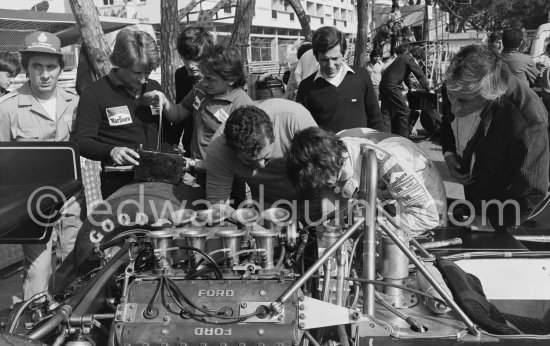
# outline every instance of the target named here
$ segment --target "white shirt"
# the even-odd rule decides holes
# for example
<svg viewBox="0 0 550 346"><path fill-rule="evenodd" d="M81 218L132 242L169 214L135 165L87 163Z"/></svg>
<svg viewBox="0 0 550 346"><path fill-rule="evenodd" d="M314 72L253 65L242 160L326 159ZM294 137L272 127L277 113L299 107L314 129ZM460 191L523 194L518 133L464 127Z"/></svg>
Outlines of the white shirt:
<svg viewBox="0 0 550 346"><path fill-rule="evenodd" d="M334 86L337 87L339 86L345 77L348 71L354 73L354 71L344 62L342 62L342 65L338 72L334 77L330 78L327 77L323 75L320 69L318 70L316 76L315 74L314 80L317 80L318 78L322 78Z"/></svg>
<svg viewBox="0 0 550 346"><path fill-rule="evenodd" d="M46 113L52 120L56 121L56 105L57 99L54 92L54 94L47 100L37 99L46 112Z"/></svg>
<svg viewBox="0 0 550 346"><path fill-rule="evenodd" d="M381 74L385 67L384 63L383 62L379 60L376 64L372 64L370 60L367 64L366 69L370 74L371 79L374 86L378 86L380 84L381 78Z"/></svg>
<svg viewBox="0 0 550 346"><path fill-rule="evenodd" d="M308 77L319 69L319 65L316 58L313 54L313 50L311 49L303 54L298 62L294 73L297 84L299 85L302 80Z"/></svg>

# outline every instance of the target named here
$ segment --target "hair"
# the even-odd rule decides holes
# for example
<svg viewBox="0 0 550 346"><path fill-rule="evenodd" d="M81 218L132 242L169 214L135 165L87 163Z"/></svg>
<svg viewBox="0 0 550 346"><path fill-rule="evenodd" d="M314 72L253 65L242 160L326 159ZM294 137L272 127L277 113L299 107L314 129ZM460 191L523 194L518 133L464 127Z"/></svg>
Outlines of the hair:
<svg viewBox="0 0 550 346"><path fill-rule="evenodd" d="M155 69L159 66L160 60L159 50L154 38L147 32L127 28L122 30L117 34L113 51L110 57L111 63L117 67L122 68L130 68L134 66L138 66L143 68L147 71L151 71Z"/></svg>
<svg viewBox="0 0 550 346"><path fill-rule="evenodd" d="M371 59L376 56L382 57L381 52L379 49L375 48L370 52L369 58L370 56L370 60Z"/></svg>
<svg viewBox="0 0 550 346"><path fill-rule="evenodd" d="M512 28L516 28L523 29L524 27L522 20L518 18L516 18L510 22L510 27Z"/></svg>
<svg viewBox="0 0 550 346"><path fill-rule="evenodd" d="M235 151L243 153L251 157L255 157L265 146L266 142L272 143L274 139L273 125L270 118L264 111L257 107L253 106L246 106L237 109L232 112L225 124L224 133L227 145Z"/></svg>
<svg viewBox="0 0 550 346"><path fill-rule="evenodd" d="M497 42L497 41L502 39L502 33L497 32L493 32L489 35L488 42L488 43L492 43Z"/></svg>
<svg viewBox="0 0 550 346"><path fill-rule="evenodd" d="M502 36L502 40L503 48L506 49L518 49L520 46L523 40L524 36L522 30L518 28L512 27L513 28L508 28L504 29Z"/></svg>
<svg viewBox="0 0 550 346"><path fill-rule="evenodd" d="M405 43L404 43L395 48L395 54L400 55L404 54L408 52L410 47L409 44Z"/></svg>
<svg viewBox="0 0 550 346"><path fill-rule="evenodd" d="M304 42L298 47L297 52L297 58L300 59L303 54L309 50L312 49L312 43L310 42Z"/></svg>
<svg viewBox="0 0 550 346"><path fill-rule="evenodd" d="M490 49L485 45L469 45L462 48L452 59L446 72L447 88L449 90L480 95L484 100L495 100L505 94L510 73L506 64L499 55Z"/></svg>
<svg viewBox="0 0 550 346"><path fill-rule="evenodd" d="M394 9L400 10L398 9L400 8L398 4L393 4L391 7L392 12Z"/></svg>
<svg viewBox="0 0 550 346"><path fill-rule="evenodd" d="M325 185L328 180L339 173L345 161L343 154L347 151L345 144L334 134L316 127L310 127L295 134L291 142L290 147L286 156L286 167L288 176L294 186L301 190Z"/></svg>
<svg viewBox="0 0 550 346"><path fill-rule="evenodd" d="M314 56L317 57L319 53L324 53L340 44L340 49L343 56L346 51L347 47L347 43L343 33L337 29L333 27L326 26L318 29L314 32L312 39L312 47Z"/></svg>
<svg viewBox="0 0 550 346"><path fill-rule="evenodd" d="M545 50L545 52L550 55L550 42L546 45Z"/></svg>
<svg viewBox="0 0 550 346"><path fill-rule="evenodd" d="M212 35L203 27L196 25L191 25L184 28L179 35L177 41L177 50L181 57L188 60L199 60L206 48L214 44Z"/></svg>
<svg viewBox="0 0 550 346"><path fill-rule="evenodd" d="M246 79L244 69L244 64L238 49L234 47L229 47L221 45L213 45L206 50L201 58L200 64L200 68L217 74L227 81L235 81L232 85L235 88L244 86L246 83Z"/></svg>
<svg viewBox="0 0 550 346"><path fill-rule="evenodd" d="M26 71L28 71L28 65L31 58L36 56L45 55L49 55L54 56L56 57L61 70L63 70L65 66L65 62L63 56L64 55L46 53L38 52L21 52L21 64L22 68Z"/></svg>
<svg viewBox="0 0 550 346"><path fill-rule="evenodd" d="M20 73L21 69L21 65L18 59L13 55L7 52L3 52L5 53L0 53L0 71L4 72L8 72L10 75L14 76Z"/></svg>

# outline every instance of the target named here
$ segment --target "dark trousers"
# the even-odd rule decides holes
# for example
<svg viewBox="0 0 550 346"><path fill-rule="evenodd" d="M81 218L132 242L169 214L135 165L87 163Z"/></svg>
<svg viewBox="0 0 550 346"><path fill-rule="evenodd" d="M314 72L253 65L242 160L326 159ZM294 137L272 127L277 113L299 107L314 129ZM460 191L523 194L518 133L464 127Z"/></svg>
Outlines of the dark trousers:
<svg viewBox="0 0 550 346"><path fill-rule="evenodd" d="M402 93L402 89L395 87L389 87L380 85L380 95L382 116L386 124L386 129L391 129L391 133L398 134L407 138L409 137L409 124L410 110L406 102L406 98Z"/></svg>

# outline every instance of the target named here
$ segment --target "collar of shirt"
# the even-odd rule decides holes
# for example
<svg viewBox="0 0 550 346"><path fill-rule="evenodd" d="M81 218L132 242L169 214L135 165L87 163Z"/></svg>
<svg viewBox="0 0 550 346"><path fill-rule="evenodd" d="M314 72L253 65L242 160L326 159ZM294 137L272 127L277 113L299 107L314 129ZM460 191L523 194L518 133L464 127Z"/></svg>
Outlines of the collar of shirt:
<svg viewBox="0 0 550 346"><path fill-rule="evenodd" d="M237 87L226 93L222 95L207 95L212 99L217 99L227 101L231 103L235 101L238 95L237 94L239 89L242 89L239 87ZM202 80L194 87L200 90L206 94L204 86L204 82Z"/></svg>
<svg viewBox="0 0 550 346"><path fill-rule="evenodd" d="M122 88L131 96L136 99L140 97L141 95L142 87L139 88L135 90L133 90L129 88L118 78L116 74L117 68L112 68L109 73L108 76L111 81L114 85L114 86L118 88Z"/></svg>
<svg viewBox="0 0 550 346"><path fill-rule="evenodd" d="M319 69L316 74L313 80L317 80L318 78L322 78L334 86L337 87L339 86L347 74L348 72L355 73L345 62L342 62L342 65L339 71L336 76L332 78L328 78L323 75L320 68Z"/></svg>
<svg viewBox="0 0 550 346"><path fill-rule="evenodd" d="M28 81L22 85L17 91L19 94L18 105L21 107L29 107L33 110L39 114L43 114L43 107L39 106L39 102L33 95L30 86ZM66 104L70 102L79 96L72 93L68 92L62 88L56 87L55 91L56 103L58 105L63 105L59 103L62 102ZM59 117L65 109L63 106L56 110L56 117Z"/></svg>
<svg viewBox="0 0 550 346"><path fill-rule="evenodd" d="M29 82L28 81L22 85L17 91L20 95L19 100L19 106L31 106L36 100L32 93ZM56 87L55 93L55 97L64 101L69 102L78 96L67 91L62 88Z"/></svg>

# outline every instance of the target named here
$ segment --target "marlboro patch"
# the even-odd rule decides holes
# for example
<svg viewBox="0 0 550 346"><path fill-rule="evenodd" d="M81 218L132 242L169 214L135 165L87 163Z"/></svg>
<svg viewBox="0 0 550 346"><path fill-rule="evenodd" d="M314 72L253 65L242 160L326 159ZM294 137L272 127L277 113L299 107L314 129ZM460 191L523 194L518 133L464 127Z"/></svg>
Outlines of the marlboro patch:
<svg viewBox="0 0 550 346"><path fill-rule="evenodd" d="M132 118L129 110L127 106L122 106L118 107L106 108L106 113L110 126L119 126L123 125L132 124Z"/></svg>

